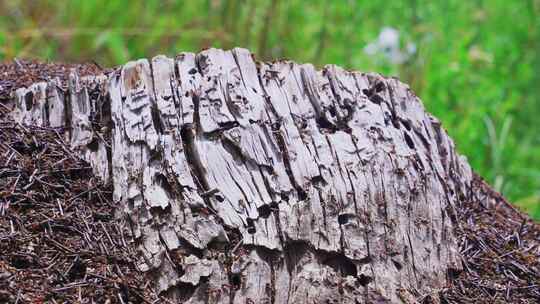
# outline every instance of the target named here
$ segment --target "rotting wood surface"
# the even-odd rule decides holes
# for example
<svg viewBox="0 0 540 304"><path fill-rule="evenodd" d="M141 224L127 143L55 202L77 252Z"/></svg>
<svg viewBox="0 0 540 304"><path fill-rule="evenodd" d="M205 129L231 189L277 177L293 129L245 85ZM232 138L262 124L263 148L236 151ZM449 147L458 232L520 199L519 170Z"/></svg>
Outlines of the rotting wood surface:
<svg viewBox="0 0 540 304"><path fill-rule="evenodd" d="M452 228L453 207L470 196L471 171L466 161L455 152L453 144L437 120L427 113L419 100L408 87L395 79L348 71L331 65L318 72L312 65L289 62L257 63L244 48L227 51L209 49L197 54L183 53L173 59L162 56L130 62L107 76L87 77L70 76L68 88L64 89L55 81L38 83L16 90L14 118L21 123L68 128L69 142L92 166L97 176L112 181L120 216L127 217L138 250L139 269L147 273L158 290L176 299L191 303L360 303L411 302L414 294L428 294L447 284L447 270L462 268Z"/></svg>

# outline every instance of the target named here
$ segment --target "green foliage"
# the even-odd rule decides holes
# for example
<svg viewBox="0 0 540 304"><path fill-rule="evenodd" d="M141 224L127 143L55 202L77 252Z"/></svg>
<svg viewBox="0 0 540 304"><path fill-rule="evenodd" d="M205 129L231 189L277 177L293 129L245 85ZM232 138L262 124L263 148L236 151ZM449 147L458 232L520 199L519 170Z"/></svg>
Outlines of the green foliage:
<svg viewBox="0 0 540 304"><path fill-rule="evenodd" d="M461 153L466 155L474 168L500 191L540 220L540 86L540 0L476 0L472 1L454 0L429 1L425 0L377 1L276 0L138 1L14 1L4 0L0 5L0 58L27 57L66 61L95 60L105 66L117 65L132 59L164 53L172 56L181 51L196 51L209 46L225 48L240 46L251 49L261 59L287 58L316 64L335 63L349 68L398 76L410 85L423 100L429 110L442 120ZM402 44L414 42L418 51L403 64L392 64L380 56L368 56L363 48L376 38L382 28L387 26L399 30Z"/></svg>

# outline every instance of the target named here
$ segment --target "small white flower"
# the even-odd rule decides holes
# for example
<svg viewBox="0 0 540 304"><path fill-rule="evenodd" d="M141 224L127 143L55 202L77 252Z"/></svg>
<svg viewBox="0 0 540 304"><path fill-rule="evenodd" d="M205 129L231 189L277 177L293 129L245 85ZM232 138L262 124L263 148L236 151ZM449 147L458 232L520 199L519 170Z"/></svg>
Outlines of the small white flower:
<svg viewBox="0 0 540 304"><path fill-rule="evenodd" d="M397 29L390 27L383 27L376 40L370 43L364 48L364 52L368 55L372 56L377 54L381 54L385 59L394 64L400 64L406 61L410 56L416 52L416 45L411 42L407 43L405 50L402 51L400 48L400 43L399 32Z"/></svg>
<svg viewBox="0 0 540 304"><path fill-rule="evenodd" d="M390 52L393 50L399 49L399 33L396 29L388 27L384 27L381 31L378 38L378 43L380 48L386 52Z"/></svg>

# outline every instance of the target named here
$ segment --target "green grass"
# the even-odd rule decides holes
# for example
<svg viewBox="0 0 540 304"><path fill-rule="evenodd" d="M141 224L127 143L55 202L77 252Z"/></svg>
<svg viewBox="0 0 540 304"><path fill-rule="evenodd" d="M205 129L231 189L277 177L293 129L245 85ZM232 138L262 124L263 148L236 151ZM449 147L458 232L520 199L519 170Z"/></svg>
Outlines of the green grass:
<svg viewBox="0 0 540 304"><path fill-rule="evenodd" d="M409 84L423 100L429 110L442 120L445 127L456 142L459 151L467 156L474 169L505 195L540 220L540 35L540 0L509 1L505 0L377 1L274 0L252 1L243 0L227 1L85 1L15 1L3 0L0 4L0 59L23 57L75 62L93 60L105 66L117 65L132 59L164 53L172 56L181 51L196 51L209 46L225 48L240 46L251 49L261 59L287 58L319 65L334 63L353 69L396 75ZM416 43L417 53L404 64L391 64L380 58L366 55L363 50L365 45L375 39L383 26L390 26L400 30L402 43L409 41Z"/></svg>

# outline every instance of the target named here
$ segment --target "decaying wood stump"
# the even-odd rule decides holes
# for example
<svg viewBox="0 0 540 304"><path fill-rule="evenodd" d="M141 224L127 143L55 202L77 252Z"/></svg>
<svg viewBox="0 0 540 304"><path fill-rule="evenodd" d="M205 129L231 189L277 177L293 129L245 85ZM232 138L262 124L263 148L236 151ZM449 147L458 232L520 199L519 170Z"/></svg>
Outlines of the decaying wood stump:
<svg viewBox="0 0 540 304"><path fill-rule="evenodd" d="M407 86L392 78L348 71L330 65L318 72L312 65L283 61L268 63L255 62L249 51L242 49L227 51L209 49L197 54L183 53L173 59L162 56L130 62L107 75L80 78L73 72L65 89L58 81L42 82L16 90L14 118L21 123L66 128L72 148L91 164L96 175L113 184L119 215L127 218L138 250L139 266L159 291L174 299L188 303L411 303L413 294L429 294L446 284L448 272L462 268L453 231L454 206L471 196L472 172L466 160L455 152L453 143L436 119L426 112L420 101Z"/></svg>

